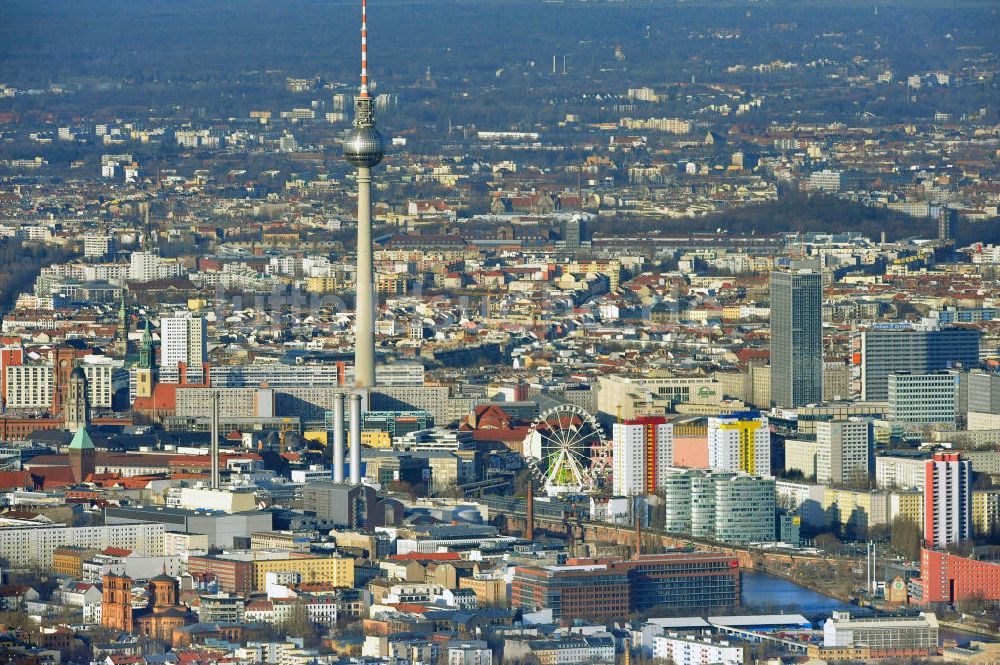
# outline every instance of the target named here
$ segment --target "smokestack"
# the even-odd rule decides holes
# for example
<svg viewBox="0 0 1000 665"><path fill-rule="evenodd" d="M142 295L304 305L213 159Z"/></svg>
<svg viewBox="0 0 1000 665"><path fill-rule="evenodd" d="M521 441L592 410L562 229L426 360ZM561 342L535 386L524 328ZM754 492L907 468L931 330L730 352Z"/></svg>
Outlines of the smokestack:
<svg viewBox="0 0 1000 665"><path fill-rule="evenodd" d="M638 501L636 500L633 505L634 506L636 551L636 556L641 555L642 551L642 521L638 506Z"/></svg>
<svg viewBox="0 0 1000 665"><path fill-rule="evenodd" d="M212 410L210 451L211 463L211 489L219 489L219 445L218 441L219 437L219 393L217 390L212 392Z"/></svg>
<svg viewBox="0 0 1000 665"><path fill-rule="evenodd" d="M527 486L526 526L526 531L525 536L527 540L532 541L534 540L534 514L533 491L533 481L529 480Z"/></svg>
<svg viewBox="0 0 1000 665"><path fill-rule="evenodd" d="M350 399L350 462L349 467L350 481L351 485L361 485L361 417L362 395L356 392L351 394Z"/></svg>
<svg viewBox="0 0 1000 665"><path fill-rule="evenodd" d="M345 417L345 393L337 393L334 398L334 405L333 416L334 420L332 449L333 481L339 483L344 483L345 441L345 425L344 421Z"/></svg>

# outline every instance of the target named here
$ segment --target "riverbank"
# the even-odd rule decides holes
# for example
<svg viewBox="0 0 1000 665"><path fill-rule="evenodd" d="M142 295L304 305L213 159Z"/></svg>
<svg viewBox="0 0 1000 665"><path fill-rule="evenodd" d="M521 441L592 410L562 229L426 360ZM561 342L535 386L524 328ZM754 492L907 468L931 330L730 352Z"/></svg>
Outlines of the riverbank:
<svg viewBox="0 0 1000 665"><path fill-rule="evenodd" d="M976 625L967 624L959 622L952 622L939 619L939 625L943 627L964 633L969 633L995 639L1000 639L1000 632L991 631Z"/></svg>
<svg viewBox="0 0 1000 665"><path fill-rule="evenodd" d="M769 569L765 566L755 567L753 571L781 579L814 592L828 598L838 601L847 605L855 606L853 599L850 595L830 588L829 585L820 584L807 580L800 580L781 571Z"/></svg>
<svg viewBox="0 0 1000 665"><path fill-rule="evenodd" d="M903 610L920 611L918 607L903 608L897 607L884 608L871 605L858 605L851 602L849 598L837 598L819 584L803 584L786 576L758 568L743 572L743 604L747 606L757 606L769 612L799 613L815 621L817 616L827 617L836 611L846 611L858 616L867 616L898 612ZM1000 635L979 626L967 625L960 622L939 619L940 628L939 632L941 641L954 640L964 644L975 639L989 642L1000 641Z"/></svg>

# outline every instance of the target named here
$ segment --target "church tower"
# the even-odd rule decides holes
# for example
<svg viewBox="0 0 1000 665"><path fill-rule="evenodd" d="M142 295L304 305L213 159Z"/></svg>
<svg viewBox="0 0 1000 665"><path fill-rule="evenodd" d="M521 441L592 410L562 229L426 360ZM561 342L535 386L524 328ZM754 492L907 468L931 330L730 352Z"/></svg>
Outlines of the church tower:
<svg viewBox="0 0 1000 665"><path fill-rule="evenodd" d="M139 361L136 370L136 398L148 398L152 396L155 379L155 348L148 320L144 323L144 330L139 352Z"/></svg>
<svg viewBox="0 0 1000 665"><path fill-rule="evenodd" d="M128 351L129 318L124 293L123 293L118 314L118 318L114 343L113 348L115 355L123 358L127 356Z"/></svg>
<svg viewBox="0 0 1000 665"><path fill-rule="evenodd" d="M110 574L104 576L102 580L102 612L101 623L104 627L123 632L132 632L134 627L131 597L132 580L128 577Z"/></svg>
<svg viewBox="0 0 1000 665"><path fill-rule="evenodd" d="M89 401L87 377L82 368L78 366L71 371L67 386L66 401L63 408L64 414L64 427L71 432L86 428L89 423Z"/></svg>
<svg viewBox="0 0 1000 665"><path fill-rule="evenodd" d="M76 432L68 448L69 461L74 483L81 483L86 481L88 477L95 473L96 463L96 449L85 428L80 428Z"/></svg>

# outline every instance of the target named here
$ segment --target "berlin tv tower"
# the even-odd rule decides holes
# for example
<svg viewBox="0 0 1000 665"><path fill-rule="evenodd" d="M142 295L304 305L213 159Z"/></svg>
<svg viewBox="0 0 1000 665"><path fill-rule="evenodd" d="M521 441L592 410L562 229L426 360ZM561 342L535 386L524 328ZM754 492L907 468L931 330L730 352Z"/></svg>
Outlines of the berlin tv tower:
<svg viewBox="0 0 1000 665"><path fill-rule="evenodd" d="M366 0L362 0L361 45L361 78L360 91L355 101L355 114L353 128L344 142L344 158L357 168L358 193L355 346L355 358L354 375L355 386L361 388L372 388L375 383L375 338L374 331L375 307L371 207L371 168L380 163L384 155L384 140L375 127L373 101L368 91Z"/></svg>

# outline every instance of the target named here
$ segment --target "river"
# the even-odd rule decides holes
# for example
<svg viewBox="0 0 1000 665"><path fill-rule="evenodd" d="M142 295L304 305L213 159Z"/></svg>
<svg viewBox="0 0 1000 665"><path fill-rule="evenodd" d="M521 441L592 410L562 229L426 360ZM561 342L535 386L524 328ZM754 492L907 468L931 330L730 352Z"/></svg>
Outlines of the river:
<svg viewBox="0 0 1000 665"><path fill-rule="evenodd" d="M744 571L742 575L742 602L745 606L760 607L763 612L778 612L799 613L814 621L821 615L829 616L833 611L849 611L854 615L871 615L873 610L849 604L801 586L782 578L756 571ZM939 631L940 640L954 639L960 643L976 640L992 642L992 638L942 627Z"/></svg>

